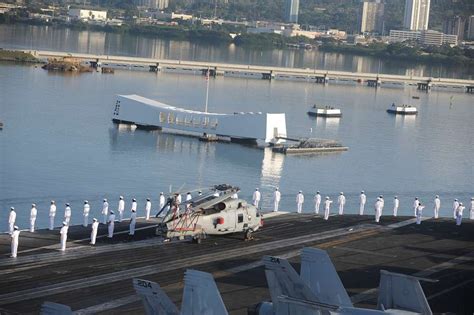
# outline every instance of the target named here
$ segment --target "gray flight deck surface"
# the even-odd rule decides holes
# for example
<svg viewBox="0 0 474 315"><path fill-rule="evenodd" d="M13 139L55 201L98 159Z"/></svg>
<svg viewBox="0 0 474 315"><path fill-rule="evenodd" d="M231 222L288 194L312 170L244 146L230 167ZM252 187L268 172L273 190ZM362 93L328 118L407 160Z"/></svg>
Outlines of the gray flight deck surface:
<svg viewBox="0 0 474 315"><path fill-rule="evenodd" d="M95 247L87 245L91 227L73 226L69 229L67 252L59 252L59 230L40 230L34 233L21 232L18 259L9 258L10 240L7 234L0 235L0 314L37 313L44 300L66 304L80 314L128 314L143 313L143 306L133 290L132 278L137 277L157 282L179 307L181 297L184 271L188 268L211 272L215 278L226 306L231 314L246 314L247 307L270 298L261 261L263 255L287 256L299 272L299 250L308 245L327 250L352 300L359 306L373 308L376 304L377 289L381 269L440 280L436 283L422 282L423 288L434 313L472 314L474 310L474 221L465 220L461 226L456 226L453 219L428 219L416 226L412 217L382 217L380 224L375 224L373 216L360 216L356 215L332 216L326 222L319 216L309 215L284 214L279 216L265 219L264 227L254 235L255 240L244 242L241 236L210 237L199 244L188 242L161 243L154 235L153 225L157 223L157 219L146 222L139 218L135 237L124 233L115 235L112 240L100 236ZM128 222L116 223L116 232L128 229ZM106 227L101 223L98 235L106 235Z"/></svg>

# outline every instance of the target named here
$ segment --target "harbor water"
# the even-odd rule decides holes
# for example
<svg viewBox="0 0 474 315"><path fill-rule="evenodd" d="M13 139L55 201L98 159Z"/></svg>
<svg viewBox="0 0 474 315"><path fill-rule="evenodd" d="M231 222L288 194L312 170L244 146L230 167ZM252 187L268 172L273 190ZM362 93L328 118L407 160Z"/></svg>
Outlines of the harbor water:
<svg viewBox="0 0 474 315"><path fill-rule="evenodd" d="M202 76L126 71L117 71L112 75L93 73L74 75L48 72L38 67L1 63L0 68L0 116L5 128L0 132L0 199L2 230L6 230L9 207L14 206L17 211L17 224L22 228L27 228L31 202L37 203L39 227L47 227L49 203L52 198L58 203L57 225L62 219L65 201L71 203L74 225L81 222L83 200L88 199L91 205L91 218L99 215L103 198L108 198L111 210L116 208L119 195L125 195L127 211L133 197L138 199L138 215L143 215L145 198L151 197L156 209L159 192L186 191L219 183L229 183L241 187L240 197L250 200L255 187L260 187L263 196L262 209L271 210L271 196L275 187L280 187L282 194L281 210L296 211L296 193L301 189L305 195L304 213L313 211L313 195L318 190L336 200L341 190L347 197L346 213L358 213L358 194L364 189L368 197L366 213L372 214L376 196L383 194L386 200L383 214L391 214L393 196L398 195L401 202L400 215L412 214L413 197L418 197L426 204L425 215L432 215L433 197L439 193L442 203L441 216L452 216L452 199L457 198L466 204L474 193L474 169L472 159L474 155L474 116L473 95L457 92L437 92L423 93L411 88L387 88L375 89L360 85L319 85L303 82L272 81L219 77L210 81L209 110L217 112L254 111L286 113L288 134L292 136L308 136L337 139L350 148L348 152L320 155L284 155L274 153L270 150L225 143L203 143L193 138L140 130L117 129L111 121L115 94L134 93L174 105L202 111L206 92L206 81ZM343 115L340 119L316 119L308 117L305 111L314 103L341 107ZM420 113L415 117L396 117L385 112L392 102L417 105ZM336 201L331 212L336 213Z"/></svg>

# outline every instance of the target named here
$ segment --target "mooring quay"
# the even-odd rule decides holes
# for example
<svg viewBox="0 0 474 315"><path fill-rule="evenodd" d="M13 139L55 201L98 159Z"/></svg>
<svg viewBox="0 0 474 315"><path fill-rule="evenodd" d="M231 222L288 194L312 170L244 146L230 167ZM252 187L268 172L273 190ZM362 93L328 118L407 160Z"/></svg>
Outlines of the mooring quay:
<svg viewBox="0 0 474 315"><path fill-rule="evenodd" d="M433 313L472 314L474 307L474 221L466 220L458 227L451 218L436 219L427 218L418 226L412 217L383 216L379 224L375 224L373 216L345 215L333 215L326 221L319 216L308 214L283 214L266 218L262 230L255 233L253 241L243 241L241 236L210 237L197 244L185 241L161 242L154 234L157 218L149 221L138 220L136 235L128 236L128 222L117 223L114 239L105 238L106 226L100 225L96 247L89 246L90 227L74 226L70 228L66 253L59 252L59 230L40 230L34 233L21 231L19 251L16 259L9 258L9 235L0 235L0 314L37 313L42 303L48 301L69 305L77 314L139 314L145 311L132 286L132 278L142 278L159 283L172 300L179 305L183 286L183 272L189 268L205 271L213 274L227 308L231 314L246 314L249 306L270 298L261 259L263 255L273 255L288 258L298 271L300 248L311 246L325 249L329 254L351 298L356 305L371 308L376 306L377 288L381 269L437 280L436 282L421 282Z"/></svg>
<svg viewBox="0 0 474 315"><path fill-rule="evenodd" d="M122 56L102 55L48 51L42 51L22 50L33 55L38 58L44 60L51 58L62 58L67 57L76 58L95 67L99 65L117 69L151 71L175 72L206 75L208 73L212 76L228 76L269 80L287 80L313 82L317 84L363 84L369 87L397 86L402 87L406 85L415 86L420 90L427 91L434 89L455 89L469 93L474 93L474 80L425 77L355 72L333 71L319 69L275 67L208 62L204 61L193 61L146 58Z"/></svg>

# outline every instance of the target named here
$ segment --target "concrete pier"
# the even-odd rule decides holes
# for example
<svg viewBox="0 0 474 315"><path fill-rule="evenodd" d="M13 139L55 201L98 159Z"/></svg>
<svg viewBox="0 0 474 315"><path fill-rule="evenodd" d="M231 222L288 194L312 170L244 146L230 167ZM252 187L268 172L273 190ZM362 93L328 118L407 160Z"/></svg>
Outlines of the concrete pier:
<svg viewBox="0 0 474 315"><path fill-rule="evenodd" d="M102 66L125 70L129 69L155 72L159 71L170 72L179 72L197 74L210 69L212 77L220 75L270 80L274 79L281 80L290 80L321 83L344 83L351 82L355 84L366 82L369 87L382 87L386 85L396 86L411 85L416 85L422 82L429 82L431 88L441 89L454 88L468 92L473 90L468 88L474 86L474 80L423 77L355 72L333 71L305 68L270 67L266 66L233 64L198 61L171 60L122 56L88 54L63 52L22 50L40 59L71 57L79 59L90 64L101 62Z"/></svg>
<svg viewBox="0 0 474 315"><path fill-rule="evenodd" d="M65 253L59 251L59 231L40 230L35 233L21 232L19 252L17 259L9 258L9 235L0 235L0 313L37 313L41 304L45 301L67 304L78 314L135 314L144 312L140 299L135 295L132 285L132 278L137 277L157 282L178 306L181 300L183 272L188 268L211 272L215 278L225 304L231 314L246 314L249 306L270 298L261 261L262 256L268 254L288 258L299 271L299 252L302 247L311 246L327 250L353 302L358 306L374 308L376 304L377 288L381 269L440 280L421 283L433 312L440 313L472 314L474 310L474 233L474 221L467 220L457 227L452 219L425 219L421 225L415 225L413 217L382 216L381 223L375 224L373 216L345 215L332 215L327 222L314 214L283 214L274 217L264 216L264 227L254 235L256 240L244 242L239 234L222 237L210 237L199 244L184 241L163 243L154 236L155 219L148 222L138 221L138 230L133 238L127 234L128 222L117 223L116 230L122 233L111 239L104 237L107 228L101 223L96 247L88 244L90 229L77 226L70 227L68 247Z"/></svg>

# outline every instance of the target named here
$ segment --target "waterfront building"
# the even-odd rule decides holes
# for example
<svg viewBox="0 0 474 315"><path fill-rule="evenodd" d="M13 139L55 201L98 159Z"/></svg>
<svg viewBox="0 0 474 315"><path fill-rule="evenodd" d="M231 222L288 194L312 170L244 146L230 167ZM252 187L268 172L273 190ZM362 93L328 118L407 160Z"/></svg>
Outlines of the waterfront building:
<svg viewBox="0 0 474 315"><path fill-rule="evenodd" d="M418 31L419 30L427 30L428 26L430 6L430 0L406 0L405 4L404 21L404 28L410 30Z"/></svg>
<svg viewBox="0 0 474 315"><path fill-rule="evenodd" d="M468 19L467 24L468 22L467 36L465 37L469 40L474 40L474 15L471 15Z"/></svg>
<svg viewBox="0 0 474 315"><path fill-rule="evenodd" d="M285 21L289 23L297 23L298 21L299 1L300 0L285 0Z"/></svg>
<svg viewBox="0 0 474 315"><path fill-rule="evenodd" d="M361 33L374 33L383 34L384 4L383 0L364 0L363 3L361 21Z"/></svg>
<svg viewBox="0 0 474 315"><path fill-rule="evenodd" d="M464 17L460 16L453 16L455 17L450 17L445 20L443 30L445 34L456 35L457 35L459 41L462 41L464 38L466 20Z"/></svg>
<svg viewBox="0 0 474 315"><path fill-rule="evenodd" d="M73 19L85 21L106 21L107 19L107 11L102 11L85 9L75 8L71 8L68 12L68 16Z"/></svg>
<svg viewBox="0 0 474 315"><path fill-rule="evenodd" d="M412 40L420 42L423 45L430 45L439 46L445 44L454 45L458 45L458 40L457 35L444 34L444 33L432 30L414 31L390 30L390 34L389 39L390 42L402 42Z"/></svg>

